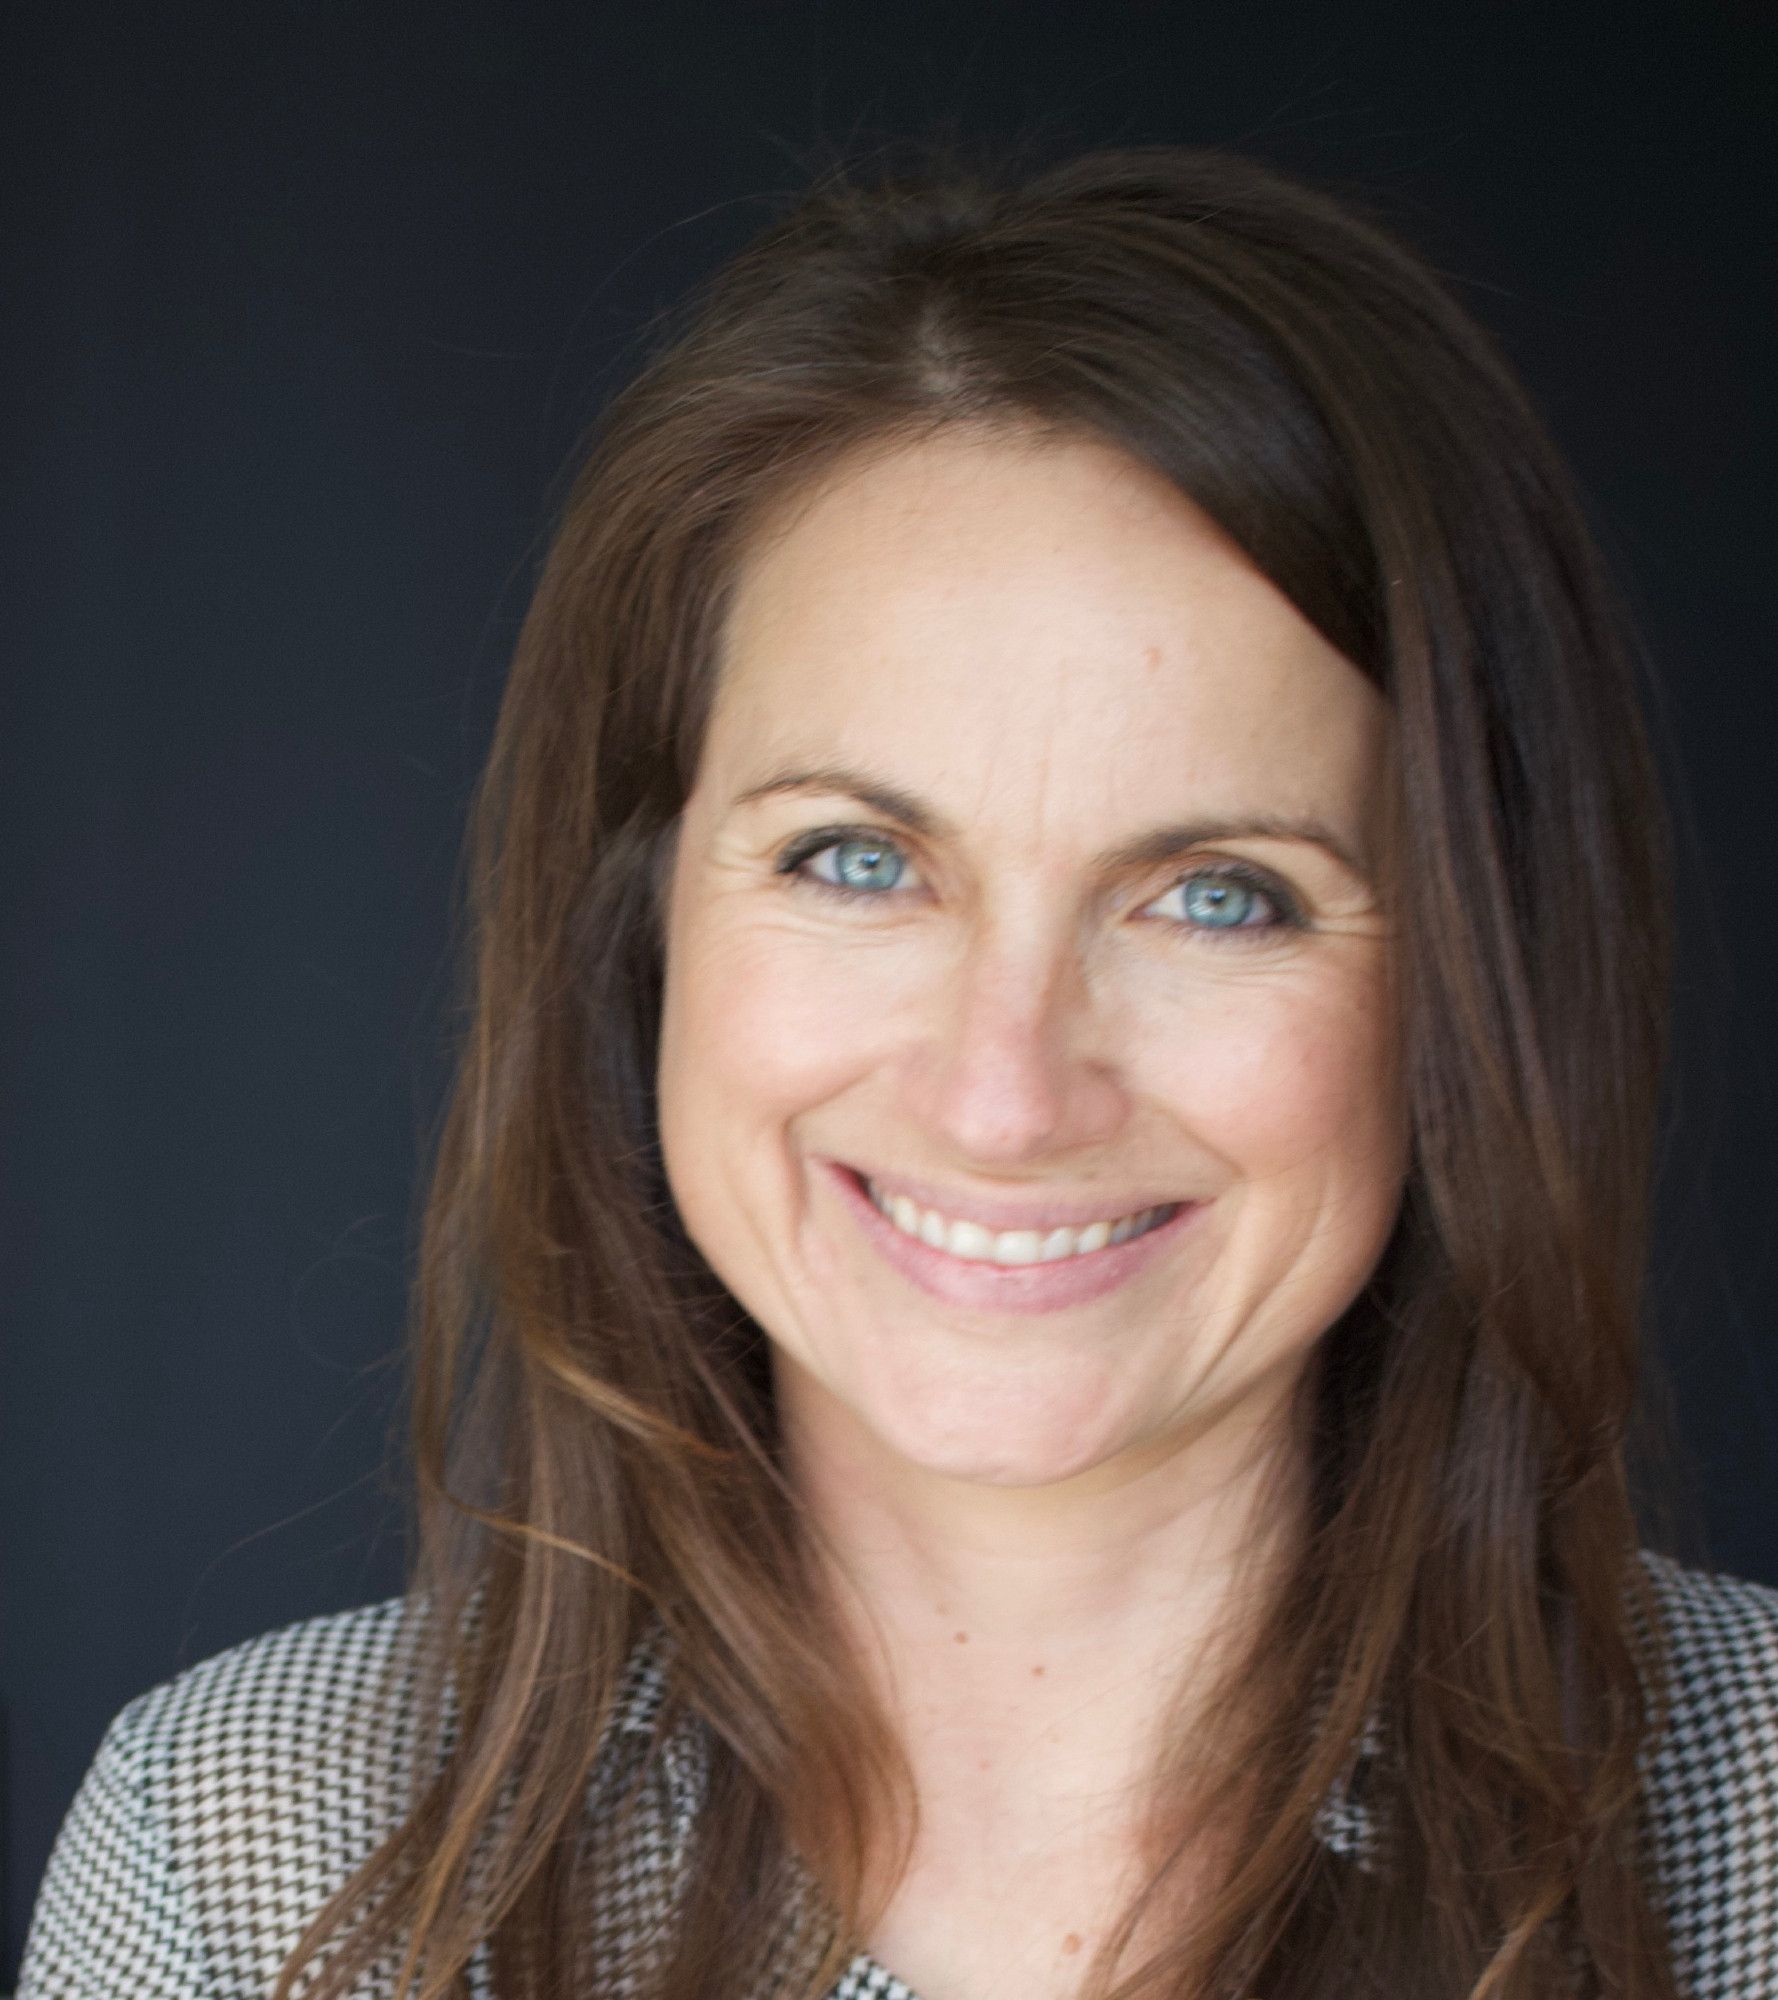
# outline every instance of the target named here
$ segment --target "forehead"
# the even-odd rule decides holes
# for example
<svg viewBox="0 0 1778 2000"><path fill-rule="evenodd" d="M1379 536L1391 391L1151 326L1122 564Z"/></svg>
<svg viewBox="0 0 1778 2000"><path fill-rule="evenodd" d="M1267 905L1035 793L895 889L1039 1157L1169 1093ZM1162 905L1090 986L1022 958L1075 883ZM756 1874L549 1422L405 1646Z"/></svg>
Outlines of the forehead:
<svg viewBox="0 0 1778 2000"><path fill-rule="evenodd" d="M1120 798L1149 803L1157 792L1197 805L1355 806L1375 779L1388 708L1373 684L1327 642L1193 503L1152 471L1106 444L955 434L874 451L841 466L779 514L749 548L736 575L705 762L739 787L766 761L866 761L915 789L947 791L962 812L1038 789L1101 815Z"/></svg>

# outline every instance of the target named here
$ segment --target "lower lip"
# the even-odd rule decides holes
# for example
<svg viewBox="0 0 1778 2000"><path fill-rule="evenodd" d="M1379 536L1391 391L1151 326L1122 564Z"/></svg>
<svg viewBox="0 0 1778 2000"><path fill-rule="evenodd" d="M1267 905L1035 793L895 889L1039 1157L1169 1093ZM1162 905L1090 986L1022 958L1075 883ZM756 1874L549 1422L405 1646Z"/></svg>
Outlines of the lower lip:
<svg viewBox="0 0 1778 2000"><path fill-rule="evenodd" d="M929 1295L953 1305L1022 1314L1049 1312L1083 1304L1112 1292L1166 1253L1203 1204L1184 1204L1165 1222L1121 1243L1044 1264L1006 1266L955 1257L899 1230L874 1204L857 1173L833 1162L822 1162L863 1231L892 1267Z"/></svg>

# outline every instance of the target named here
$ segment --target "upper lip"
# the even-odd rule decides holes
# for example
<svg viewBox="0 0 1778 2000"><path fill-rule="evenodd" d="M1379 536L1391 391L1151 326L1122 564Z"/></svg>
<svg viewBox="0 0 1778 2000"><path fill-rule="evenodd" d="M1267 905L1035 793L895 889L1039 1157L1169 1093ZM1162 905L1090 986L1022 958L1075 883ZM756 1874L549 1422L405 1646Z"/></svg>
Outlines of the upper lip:
<svg viewBox="0 0 1778 2000"><path fill-rule="evenodd" d="M1092 1192L1073 1199L1050 1195L1022 1200L944 1188L896 1174L858 1167L844 1167L886 1197L905 1196L922 1208L934 1210L949 1220L974 1222L994 1232L1084 1227L1097 1222L1112 1222L1153 1208L1176 1205L1179 1196L1138 1191L1130 1196Z"/></svg>

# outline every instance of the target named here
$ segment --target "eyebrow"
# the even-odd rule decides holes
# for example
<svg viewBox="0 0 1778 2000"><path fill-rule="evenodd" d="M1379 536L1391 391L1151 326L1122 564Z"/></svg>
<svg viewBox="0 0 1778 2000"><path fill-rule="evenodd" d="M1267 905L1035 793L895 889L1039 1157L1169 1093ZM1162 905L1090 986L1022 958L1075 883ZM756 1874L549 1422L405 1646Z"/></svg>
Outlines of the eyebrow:
<svg viewBox="0 0 1778 2000"><path fill-rule="evenodd" d="M1161 826L1098 855L1096 866L1109 873L1159 866L1208 841L1257 838L1305 842L1322 847L1359 880L1371 883L1370 870L1326 822L1312 815L1253 813L1236 816L1205 816ZM732 803L736 808L778 795L812 792L848 795L922 838L937 841L956 838L957 827L906 789L841 764L786 769L744 789Z"/></svg>

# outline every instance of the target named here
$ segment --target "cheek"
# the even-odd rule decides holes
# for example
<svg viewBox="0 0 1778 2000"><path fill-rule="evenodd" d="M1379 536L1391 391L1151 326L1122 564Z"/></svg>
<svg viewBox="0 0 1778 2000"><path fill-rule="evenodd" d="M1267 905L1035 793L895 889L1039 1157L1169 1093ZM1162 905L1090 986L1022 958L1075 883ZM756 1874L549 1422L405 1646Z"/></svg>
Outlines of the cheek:
<svg viewBox="0 0 1778 2000"><path fill-rule="evenodd" d="M662 1123L700 1129L710 1140L712 1117L748 1124L770 1123L825 1100L870 1065L888 1017L868 1004L869 983L836 975L817 953L797 949L797 939L756 923L724 925L718 912L687 922L670 942L662 1030L660 1080Z"/></svg>
<svg viewBox="0 0 1778 2000"><path fill-rule="evenodd" d="M1394 1172L1395 1146L1388 1142L1399 1120L1394 1053L1374 981L1332 978L1247 986L1204 996L1181 1013L1146 1029L1153 1094L1174 1107L1183 1124L1245 1176L1275 1175L1335 1161L1367 1172L1374 1163Z"/></svg>

